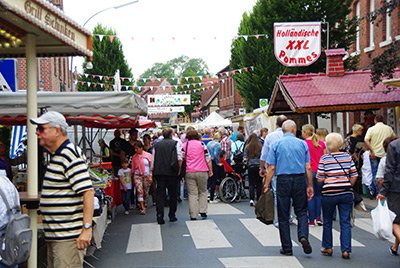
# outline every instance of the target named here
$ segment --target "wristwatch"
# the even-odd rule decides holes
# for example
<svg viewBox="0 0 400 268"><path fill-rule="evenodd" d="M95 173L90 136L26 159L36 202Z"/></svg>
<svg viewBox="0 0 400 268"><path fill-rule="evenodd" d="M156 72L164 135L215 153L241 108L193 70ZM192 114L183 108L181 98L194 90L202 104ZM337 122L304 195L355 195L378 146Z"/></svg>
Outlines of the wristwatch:
<svg viewBox="0 0 400 268"><path fill-rule="evenodd" d="M88 229L92 228L92 225L88 223L85 223L83 226L84 229Z"/></svg>

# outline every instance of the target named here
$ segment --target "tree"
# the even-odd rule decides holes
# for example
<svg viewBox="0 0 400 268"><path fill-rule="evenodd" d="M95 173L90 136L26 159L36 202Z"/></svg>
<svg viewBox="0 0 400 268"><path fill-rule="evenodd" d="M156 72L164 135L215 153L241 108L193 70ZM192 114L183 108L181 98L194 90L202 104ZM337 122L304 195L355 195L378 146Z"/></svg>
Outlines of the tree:
<svg viewBox="0 0 400 268"><path fill-rule="evenodd" d="M201 81L200 77L203 76L209 75L208 67L204 60L197 58L190 59L189 57L183 55L181 56L170 60L166 63L156 63L150 68L145 71L141 76L143 78L161 78L166 77L170 79L170 81L178 81L177 77L178 78L185 77L189 77L191 78L181 80L178 88L173 91L178 94L190 94L192 105L185 105L185 111L190 118L191 116L191 112L193 112L197 102L200 98L199 90ZM145 84L144 80L139 80L138 86L144 86ZM182 88L181 85L189 85L189 87L186 86Z"/></svg>
<svg viewBox="0 0 400 268"><path fill-rule="evenodd" d="M232 69L247 68L245 67L254 66L254 71L236 74L234 78L236 82L239 93L245 101L246 107L250 109L258 108L258 103L260 98L270 98L276 79L281 74L286 73L297 73L320 72L325 71L326 61L325 57L321 57L312 65L305 67L301 67L287 68L279 63L274 56L273 27L274 22L309 21L318 21L329 22L330 31L329 32L330 48L338 47L347 49L355 40L356 28L358 22L356 18L348 21L347 16L351 10L352 0L300 0L296 1L286 0L259 0L254 7L250 14L244 13L238 32L239 35L244 35L267 34L269 37L250 38L247 41L241 37L233 41L231 49L231 56L230 65ZM345 61L346 69L355 68L358 58L356 57L351 57ZM326 33L322 35L321 46L326 48ZM326 28L326 24L322 24L322 28Z"/></svg>
<svg viewBox="0 0 400 268"><path fill-rule="evenodd" d="M104 76L102 81L99 77L85 76L78 77L78 91L96 91L113 90L114 80L114 75L118 69L120 72L120 77L125 77L132 78L133 76L131 70L126 61L123 53L121 41L115 36L117 36L115 31L100 24L97 24L93 31L93 60L92 58L93 69L86 69L86 59L83 65L84 73ZM121 85L126 85L130 86L133 85L133 80L124 79L124 81L121 81ZM101 40L96 34L105 35L105 37ZM107 36L114 36L113 41ZM81 83L82 81L91 83L90 86L86 83ZM100 83L106 85L102 88L100 87ZM125 90L125 87L121 88Z"/></svg>
<svg viewBox="0 0 400 268"><path fill-rule="evenodd" d="M189 73L193 72L196 76L204 76L209 74L208 67L204 60L197 58L192 59L187 56L183 55L182 56L172 59L165 63L156 63L150 68L145 71L141 76L143 78L160 78L164 77L171 78L178 78L184 76L185 73ZM139 86L143 86L144 82L141 80L139 80Z"/></svg>

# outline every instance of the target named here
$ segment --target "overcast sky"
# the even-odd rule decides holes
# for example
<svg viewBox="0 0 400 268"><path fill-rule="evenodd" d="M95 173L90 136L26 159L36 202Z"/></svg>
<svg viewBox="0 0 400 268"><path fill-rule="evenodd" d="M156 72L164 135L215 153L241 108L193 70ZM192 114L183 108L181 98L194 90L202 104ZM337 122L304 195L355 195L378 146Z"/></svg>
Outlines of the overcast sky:
<svg viewBox="0 0 400 268"><path fill-rule="evenodd" d="M113 28L122 42L124 54L135 78L139 77L143 72L157 62L164 63L171 59L184 55L193 58L201 58L208 64L210 73L215 74L229 64L232 39L237 33L243 13L251 11L257 0L139 0L139 2L119 9L110 9L95 16L85 25L87 29L92 30L97 23L101 23L105 26ZM64 11L66 15L82 25L95 13L106 8L130 2L133 0L64 0ZM74 62L81 66L82 60L75 56Z"/></svg>

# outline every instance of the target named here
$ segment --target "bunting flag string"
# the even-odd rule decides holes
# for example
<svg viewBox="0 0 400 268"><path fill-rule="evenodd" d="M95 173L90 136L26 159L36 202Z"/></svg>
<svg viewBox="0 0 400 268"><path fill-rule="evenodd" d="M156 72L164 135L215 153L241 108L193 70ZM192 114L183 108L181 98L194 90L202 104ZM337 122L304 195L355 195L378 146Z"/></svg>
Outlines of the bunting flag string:
<svg viewBox="0 0 400 268"><path fill-rule="evenodd" d="M204 78L208 79L212 78L216 78L219 76L215 75L207 75L205 76L196 76L172 78L166 78L169 82L170 81L173 83L182 83L185 79L188 83L191 78L194 82L198 77L201 81ZM232 75L231 77L237 73L242 73L243 71L248 72L249 68L253 71L254 71L254 66L250 66L250 67L243 68L230 71L223 72L218 74L220 77L224 76L229 77L229 73L233 74ZM98 78L100 82L101 81L102 81L104 77L104 81L108 81L109 79L114 77L110 76L93 74L82 73L84 74L78 73L78 77L84 78L82 77L89 78L87 77ZM165 79L165 78L144 78L140 77L136 79L136 81L137 82L143 81L145 83L150 81L153 82L157 81L160 82ZM128 77L120 77L121 81L124 82L126 78L130 83L135 78Z"/></svg>
<svg viewBox="0 0 400 268"><path fill-rule="evenodd" d="M174 92L173 95L184 94L189 94L207 90L212 89L216 86L216 80L215 82L209 81L206 82L203 82L192 84L175 85L159 86L139 86L121 85L120 89L131 90L129 89L136 90L139 92L149 89L151 90L156 89L160 89L164 91L170 90L168 91L170 91L174 89L177 90L179 89L184 91ZM89 88L92 84L96 89L98 87L112 90L109 88L115 89L115 85L109 84L89 82L87 81L75 81L75 85L76 84L80 83L82 86L86 84ZM195 88L191 90L189 90L190 86L197 86L197 85L201 87L199 88ZM232 78L227 78L229 79L221 79L222 82L225 83L225 80L229 80ZM211 85L205 85L210 83L211 82ZM187 88L187 90L183 89Z"/></svg>
<svg viewBox="0 0 400 268"><path fill-rule="evenodd" d="M194 36L188 37L189 36L181 37L172 36L170 37L154 37L150 36L148 37L144 37L147 39L153 41L151 42L169 40L174 41L185 40L189 39L194 41L201 40L202 38ZM246 42L250 38L260 39L261 38L268 38L268 34L256 34L250 35L238 35L232 36L232 39L238 40L236 39L243 38ZM101 43L105 36L109 37L111 44L116 37L115 35L114 35L95 34L92 36L97 36ZM217 40L221 39L219 38L221 37L213 36L208 36L210 37L206 37L206 39ZM132 42L138 40L138 37L131 36L130 39Z"/></svg>

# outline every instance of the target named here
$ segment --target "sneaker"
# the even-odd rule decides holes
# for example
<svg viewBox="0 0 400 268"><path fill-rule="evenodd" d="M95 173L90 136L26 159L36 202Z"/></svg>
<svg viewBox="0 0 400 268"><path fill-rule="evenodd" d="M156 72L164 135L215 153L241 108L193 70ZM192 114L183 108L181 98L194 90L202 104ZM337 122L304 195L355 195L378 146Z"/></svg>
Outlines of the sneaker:
<svg viewBox="0 0 400 268"><path fill-rule="evenodd" d="M189 197L185 196L184 195L183 200L188 200L188 198Z"/></svg>
<svg viewBox="0 0 400 268"><path fill-rule="evenodd" d="M250 206L254 206L254 201L252 200L250 200Z"/></svg>
<svg viewBox="0 0 400 268"><path fill-rule="evenodd" d="M315 227L315 223L314 222L310 222L308 223L309 227Z"/></svg>
<svg viewBox="0 0 400 268"><path fill-rule="evenodd" d="M398 254L398 252L393 250L392 245L389 249L391 255L393 256L397 256Z"/></svg>
<svg viewBox="0 0 400 268"><path fill-rule="evenodd" d="M212 204L216 204L220 202L217 200L210 200L209 203Z"/></svg>
<svg viewBox="0 0 400 268"><path fill-rule="evenodd" d="M205 213L200 213L201 217L203 218L207 218L207 214Z"/></svg>
<svg viewBox="0 0 400 268"><path fill-rule="evenodd" d="M124 213L125 215L129 215L129 211L125 211Z"/></svg>
<svg viewBox="0 0 400 268"><path fill-rule="evenodd" d="M310 244L308 240L304 237L303 236L300 240L301 245L302 243L303 250L305 254L310 254L312 253L312 249Z"/></svg>
<svg viewBox="0 0 400 268"><path fill-rule="evenodd" d="M317 217L316 222L319 226L322 226L323 224L322 220L319 218L318 219Z"/></svg>

